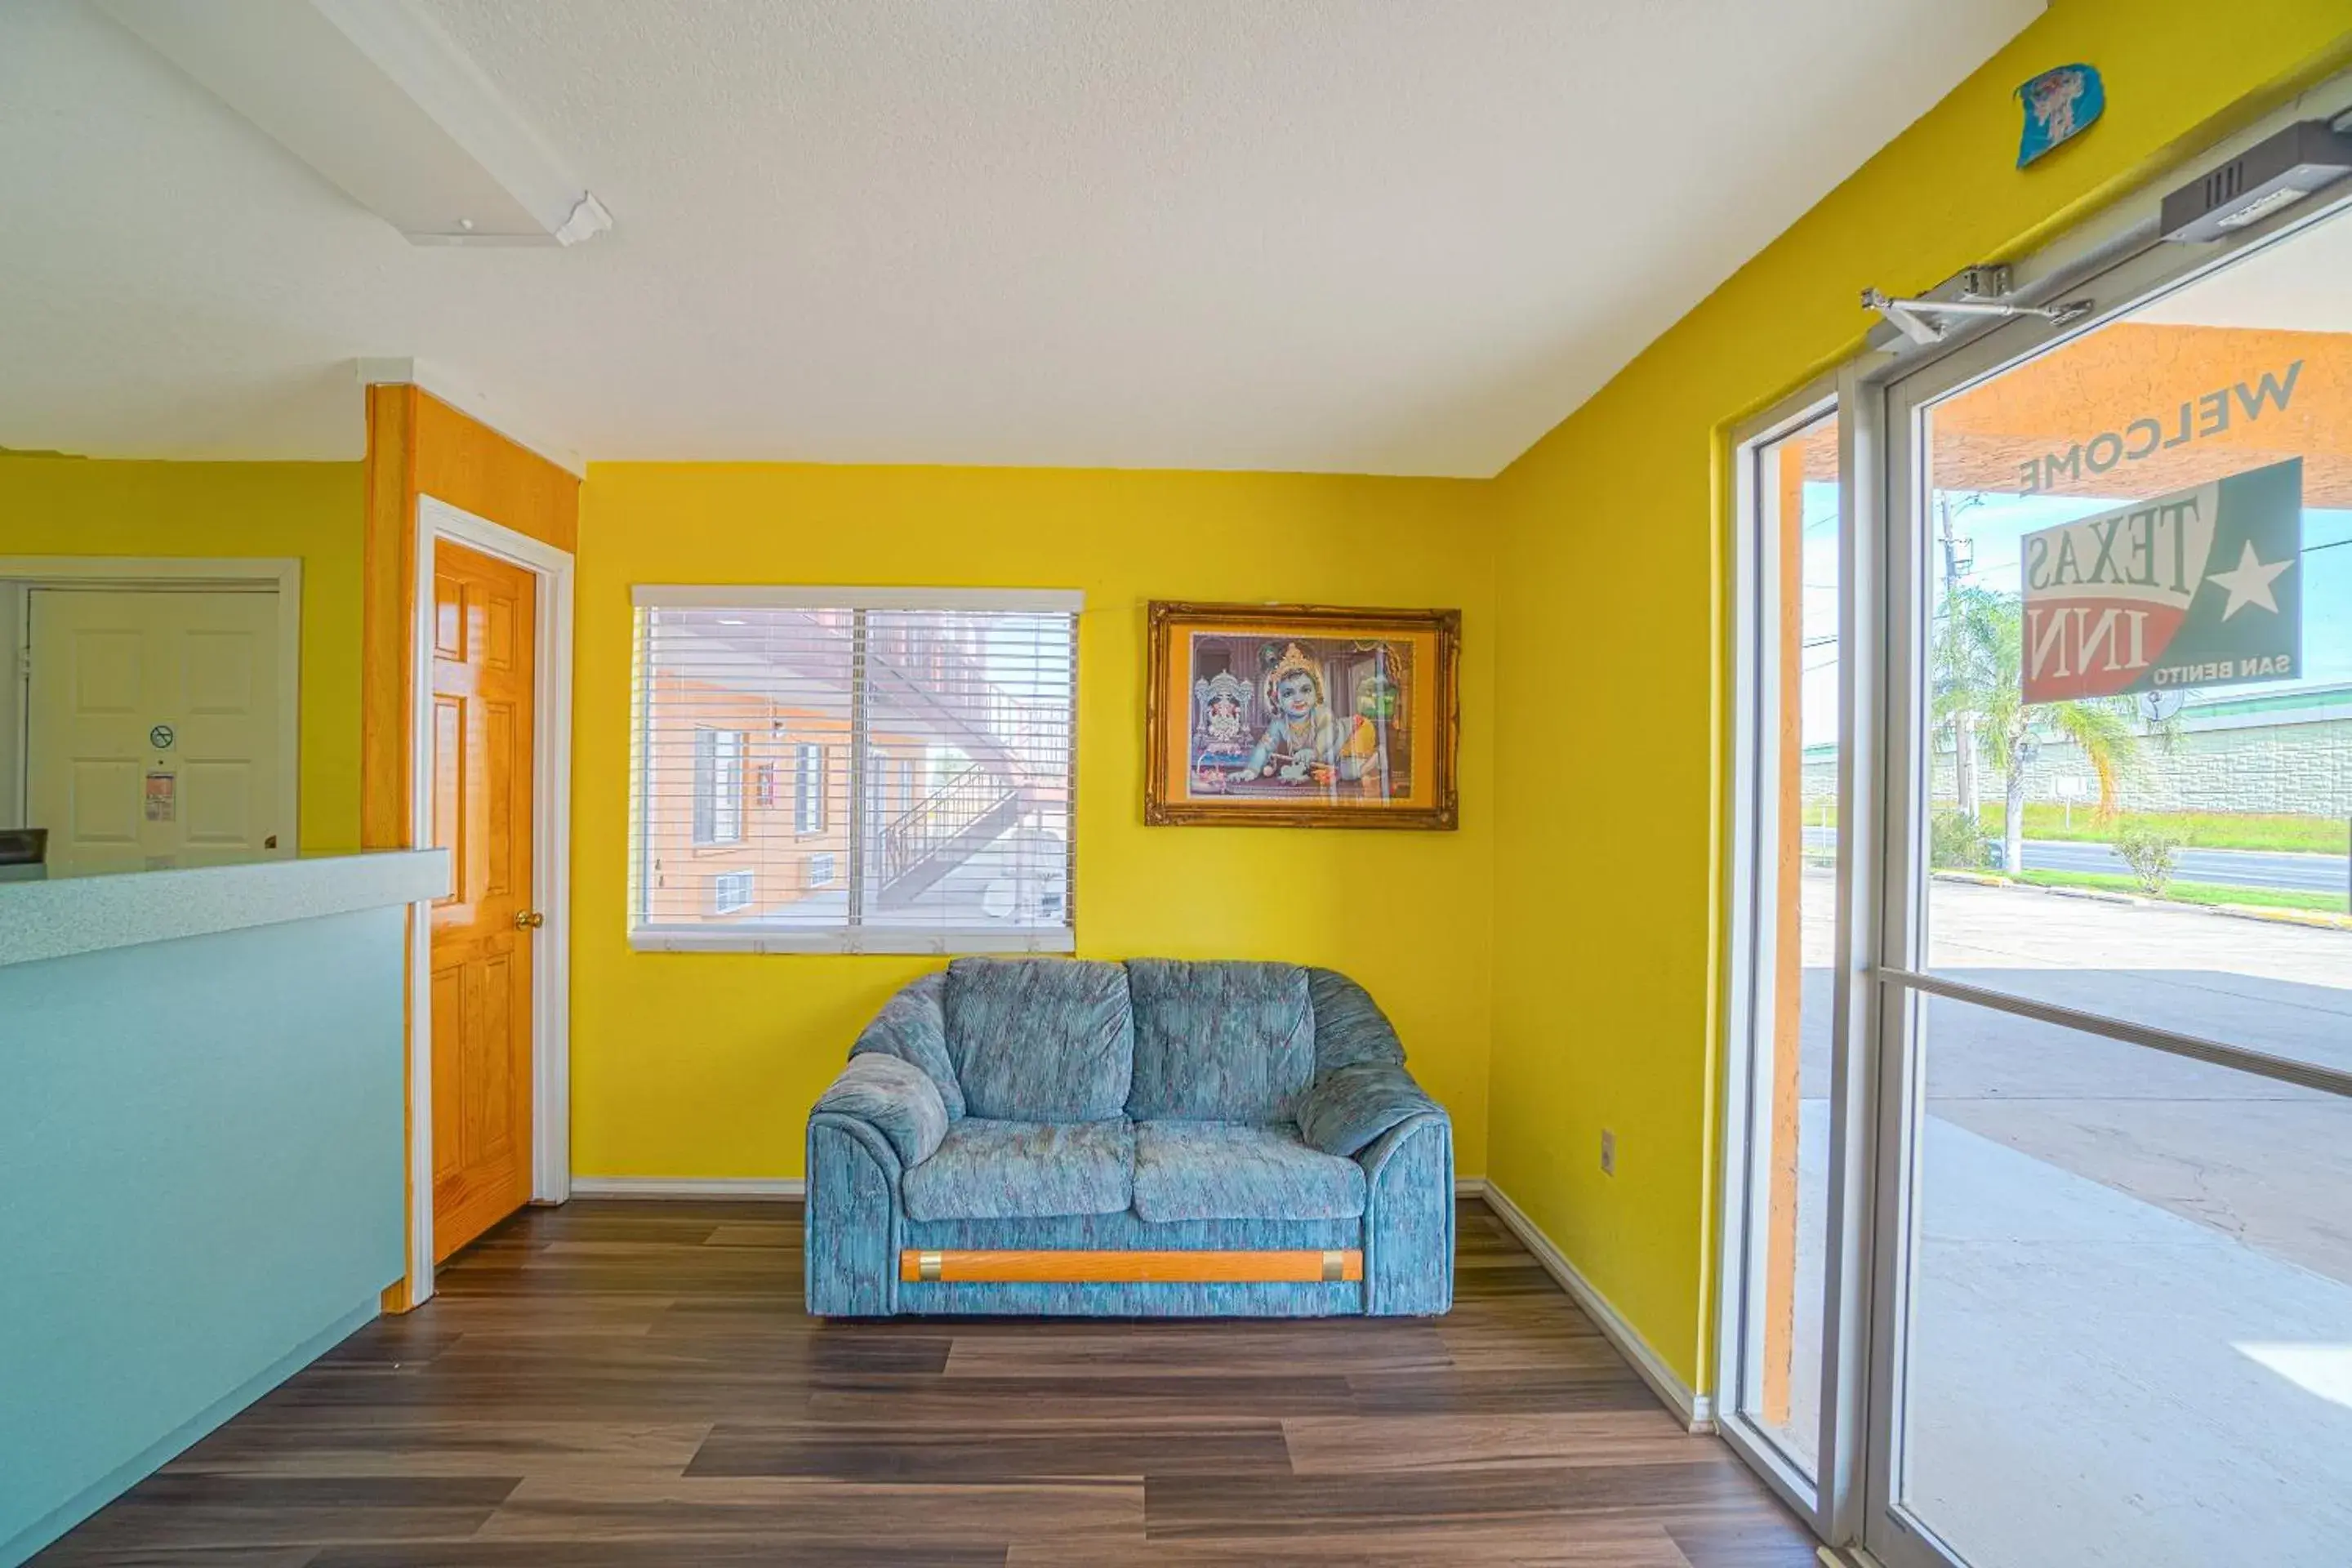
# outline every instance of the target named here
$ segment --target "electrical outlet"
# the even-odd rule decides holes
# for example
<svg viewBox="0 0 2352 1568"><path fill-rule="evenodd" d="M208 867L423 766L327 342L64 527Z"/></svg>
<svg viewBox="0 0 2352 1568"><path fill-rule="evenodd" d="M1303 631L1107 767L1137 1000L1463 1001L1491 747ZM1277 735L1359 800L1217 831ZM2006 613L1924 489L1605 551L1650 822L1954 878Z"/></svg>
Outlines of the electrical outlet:
<svg viewBox="0 0 2352 1568"><path fill-rule="evenodd" d="M1600 1166L1604 1175L1613 1176L1616 1154L1616 1139L1612 1130L1603 1129L1601 1135Z"/></svg>

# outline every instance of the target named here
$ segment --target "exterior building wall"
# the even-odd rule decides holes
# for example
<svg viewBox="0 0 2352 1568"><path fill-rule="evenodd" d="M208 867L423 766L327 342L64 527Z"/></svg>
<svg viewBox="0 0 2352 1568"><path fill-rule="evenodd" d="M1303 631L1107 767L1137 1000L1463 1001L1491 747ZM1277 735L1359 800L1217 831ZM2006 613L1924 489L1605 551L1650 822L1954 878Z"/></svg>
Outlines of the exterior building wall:
<svg viewBox="0 0 2352 1568"><path fill-rule="evenodd" d="M2191 721L2168 748L2152 745L2139 768L2122 781L2118 797L2122 810L2142 812L2208 812L2315 816L2334 818L2352 816L2352 710L2335 709L2327 716L2292 722L2221 725ZM2097 804L2097 776L2080 749L2071 742L2045 741L2027 769L2027 799L2037 802L2061 801L2060 779L2080 779L2079 805ZM1835 798L1835 758L1830 747L1809 748L1804 763L1803 798L1811 809ZM1955 758L1948 738L1940 734L1931 758L1931 799L1948 805L1957 798ZM2002 800L2004 785L1979 745L1979 797L1988 804Z"/></svg>
<svg viewBox="0 0 2352 1568"><path fill-rule="evenodd" d="M2151 748L2138 771L2122 781L2119 798L2125 810L2157 812L2190 811L2306 815L2336 817L2352 816L2352 716L2319 721L2189 731L2179 735L2168 749ZM2095 800L2095 775L2075 745L2045 743L2028 769L2029 799L2057 799L2060 777L2082 778L2086 799Z"/></svg>
<svg viewBox="0 0 2352 1568"><path fill-rule="evenodd" d="M845 716L792 708L760 695L729 690L666 673L656 677L656 709L689 712L692 728L735 731L745 736L738 817L740 836L726 843L695 842L695 769L690 739L653 760L658 784L648 804L648 913L655 921L739 921L775 916L813 897L845 897L849 872L849 728ZM883 823L920 799L933 784L923 742L907 735L876 735L873 747L879 774L870 798ZM800 832L796 810L799 748L807 743L821 747L824 819L815 832ZM725 872L752 873L750 902L720 912L717 879Z"/></svg>

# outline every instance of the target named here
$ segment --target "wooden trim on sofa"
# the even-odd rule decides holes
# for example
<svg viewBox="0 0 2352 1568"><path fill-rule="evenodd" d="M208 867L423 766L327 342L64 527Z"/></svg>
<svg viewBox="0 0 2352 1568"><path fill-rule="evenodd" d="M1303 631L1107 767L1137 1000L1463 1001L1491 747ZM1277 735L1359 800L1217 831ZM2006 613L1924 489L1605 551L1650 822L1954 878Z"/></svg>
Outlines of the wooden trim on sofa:
<svg viewBox="0 0 2352 1568"><path fill-rule="evenodd" d="M907 1248L899 1253L899 1279L908 1282L1155 1282L1223 1283L1360 1281L1364 1278L1361 1249L1234 1250L981 1250Z"/></svg>

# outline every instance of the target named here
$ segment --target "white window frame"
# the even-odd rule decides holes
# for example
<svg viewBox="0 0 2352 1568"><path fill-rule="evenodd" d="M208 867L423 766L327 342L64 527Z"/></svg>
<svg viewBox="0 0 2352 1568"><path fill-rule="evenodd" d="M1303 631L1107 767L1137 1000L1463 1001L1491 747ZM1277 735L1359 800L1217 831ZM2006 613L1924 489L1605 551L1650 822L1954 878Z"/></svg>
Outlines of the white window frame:
<svg viewBox="0 0 2352 1568"><path fill-rule="evenodd" d="M712 726L698 726L695 731L693 796L689 839L696 848L725 848L744 842L744 802L748 738L743 731Z"/></svg>
<svg viewBox="0 0 2352 1568"><path fill-rule="evenodd" d="M829 772L827 748L820 742L800 742L794 743L793 790L794 833L801 837L819 836L826 831L828 818L826 791Z"/></svg>
<svg viewBox="0 0 2352 1568"><path fill-rule="evenodd" d="M1723 1066L1724 1146L1713 1419L1719 1434L1824 1540L1837 1537L1853 1493L1863 1331L1860 1289L1864 1261L1851 1241L1851 1216L1864 1211L1866 1171L1849 1131L1868 1110L1849 1047L1870 987L1851 961L1855 867L1867 864L1870 773L1857 766L1859 705L1868 699L1873 673L1853 650L1872 645L1872 547L1853 525L1849 475L1870 457L1855 447L1843 376L1820 378L1730 433L1735 467L1731 604L1734 678L1729 874ZM1798 700L1776 653L1785 606L1777 589L1777 539L1765 537L1757 466L1770 447L1832 415L1840 417L1841 664L1837 916L1832 1023L1832 1122L1826 1200L1822 1359L1815 1468L1810 1477L1742 1407L1756 1324L1748 1318L1753 1213L1766 1183L1767 1142L1752 1137L1759 1095L1757 1064L1772 1016L1779 798L1773 767L1781 704Z"/></svg>
<svg viewBox="0 0 2352 1568"><path fill-rule="evenodd" d="M713 913L719 915L734 914L756 907L756 871L749 867L714 872L711 880ZM740 897L730 902L726 889L730 885L740 887Z"/></svg>
<svg viewBox="0 0 2352 1568"><path fill-rule="evenodd" d="M653 836L644 830L652 709L641 691L634 717L630 831L629 946L638 952L747 952L767 953L1068 953L1076 951L1076 760L1079 679L1076 627L1082 625L1086 595L1079 590L832 587L790 585L635 584L631 595L635 609L817 609L997 612L1070 616L1073 619L1069 867L1061 925L1051 927L859 923L795 930L752 921L699 926L647 924L643 919ZM854 840L866 803L859 783L858 739L853 736L848 798ZM795 747L793 787L796 830L801 824L801 752ZM829 802L821 805L819 835L829 821Z"/></svg>

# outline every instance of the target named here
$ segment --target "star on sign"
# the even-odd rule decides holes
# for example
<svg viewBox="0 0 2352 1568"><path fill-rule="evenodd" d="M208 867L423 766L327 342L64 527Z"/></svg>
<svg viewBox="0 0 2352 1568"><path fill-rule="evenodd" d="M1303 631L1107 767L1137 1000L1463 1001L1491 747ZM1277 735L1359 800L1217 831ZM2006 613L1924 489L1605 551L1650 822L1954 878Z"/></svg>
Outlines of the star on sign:
<svg viewBox="0 0 2352 1568"><path fill-rule="evenodd" d="M2223 587L2228 596L2222 617L2225 622L2241 609L2251 604L2275 614L2278 608L2272 592L2272 583L2293 564L2292 559L2265 563L2260 560L2251 540L2242 543L2241 561L2231 572L2210 574L2209 580Z"/></svg>

